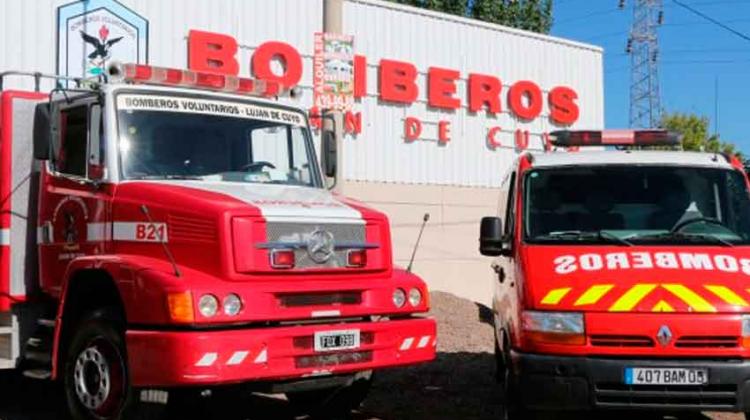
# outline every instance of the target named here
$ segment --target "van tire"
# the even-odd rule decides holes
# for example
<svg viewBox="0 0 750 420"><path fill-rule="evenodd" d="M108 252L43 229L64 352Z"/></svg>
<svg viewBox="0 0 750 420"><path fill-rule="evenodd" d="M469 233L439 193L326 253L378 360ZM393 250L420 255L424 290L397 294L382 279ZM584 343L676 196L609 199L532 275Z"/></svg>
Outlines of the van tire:
<svg viewBox="0 0 750 420"><path fill-rule="evenodd" d="M62 382L68 410L73 420L154 420L162 418L166 404L141 402L141 391L130 386L126 352L123 333L115 326L119 323L113 310L104 309L95 311L86 315L72 327L73 333L62 364L63 374Z"/></svg>

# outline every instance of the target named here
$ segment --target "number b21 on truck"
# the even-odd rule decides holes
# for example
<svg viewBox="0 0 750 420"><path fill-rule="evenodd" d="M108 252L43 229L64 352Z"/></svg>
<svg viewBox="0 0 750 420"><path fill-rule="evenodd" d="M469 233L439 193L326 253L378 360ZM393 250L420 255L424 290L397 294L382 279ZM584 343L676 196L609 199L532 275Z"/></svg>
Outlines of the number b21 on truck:
<svg viewBox="0 0 750 420"><path fill-rule="evenodd" d="M555 132L553 144L560 148L581 148L578 152L529 153L521 155L503 181L497 216L482 219L479 251L494 258L492 263L495 292L493 301L498 375L511 418L531 418L543 411L623 409L723 411L750 412L750 191L747 174L738 158L722 154L679 151L679 137L660 130L614 131Z"/></svg>
<svg viewBox="0 0 750 420"><path fill-rule="evenodd" d="M333 194L324 187L325 176L335 176L335 138L324 136L325 174L320 169L306 115L298 108L281 104L285 88L270 82L206 73L129 64L110 66L106 76L96 80L72 80L35 73L5 73L0 76L6 87L14 77L32 77L77 85L47 92L0 89L0 369L18 369L31 378L59 381L73 419L121 419L151 416L175 401L174 389L202 391L236 385L251 390L285 394L292 403L327 413L353 408L365 398L374 370L429 361L435 357L436 327L433 319L418 316L428 311L428 292L424 282L413 274L393 267L389 224L385 215L359 202Z"/></svg>

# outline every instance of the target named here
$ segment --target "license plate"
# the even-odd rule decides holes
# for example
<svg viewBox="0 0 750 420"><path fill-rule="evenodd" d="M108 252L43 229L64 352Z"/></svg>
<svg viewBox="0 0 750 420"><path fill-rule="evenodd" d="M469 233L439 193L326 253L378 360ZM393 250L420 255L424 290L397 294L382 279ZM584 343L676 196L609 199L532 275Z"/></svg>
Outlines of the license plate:
<svg viewBox="0 0 750 420"><path fill-rule="evenodd" d="M633 367L631 368L626 368L624 382L628 385L703 385L708 383L708 369L670 368L643 368Z"/></svg>
<svg viewBox="0 0 750 420"><path fill-rule="evenodd" d="M360 347L360 330L341 330L339 331L316 332L314 336L314 347L315 351L320 352L355 349Z"/></svg>

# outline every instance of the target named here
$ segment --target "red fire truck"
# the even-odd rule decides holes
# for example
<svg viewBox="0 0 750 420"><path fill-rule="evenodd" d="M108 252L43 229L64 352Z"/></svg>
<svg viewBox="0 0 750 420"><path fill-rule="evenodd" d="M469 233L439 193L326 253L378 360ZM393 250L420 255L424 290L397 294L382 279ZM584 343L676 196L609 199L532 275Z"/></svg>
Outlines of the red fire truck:
<svg viewBox="0 0 750 420"><path fill-rule="evenodd" d="M679 145L679 137L663 131L614 131L596 132L555 132L554 144L560 147L580 147L580 152L529 153L522 155L502 182L498 216L481 220L480 253L496 257L492 264L497 285L493 303L495 321L498 380L502 384L510 418L531 418L546 411L608 409L696 410L750 412L750 184L739 159L716 153L699 153L671 150Z"/></svg>
<svg viewBox="0 0 750 420"><path fill-rule="evenodd" d="M73 80L38 74L3 73L0 82L24 76L36 78L37 91L0 90L0 368L16 369L33 378L62 382L69 410L74 419L120 419L151 415L165 405L174 388L208 390L228 385L256 385L252 389L285 394L292 403L312 403L311 408L328 413L352 408L363 400L374 370L429 361L435 356L436 328L434 320L416 315L428 312L428 292L423 281L411 273L393 267L389 224L385 215L353 200L330 193L325 186L305 113L276 99L284 88L274 83L209 73L135 65L113 65L100 80ZM323 139L325 175L335 176L335 139L329 135ZM48 93L39 93L39 82L49 76L60 86Z"/></svg>

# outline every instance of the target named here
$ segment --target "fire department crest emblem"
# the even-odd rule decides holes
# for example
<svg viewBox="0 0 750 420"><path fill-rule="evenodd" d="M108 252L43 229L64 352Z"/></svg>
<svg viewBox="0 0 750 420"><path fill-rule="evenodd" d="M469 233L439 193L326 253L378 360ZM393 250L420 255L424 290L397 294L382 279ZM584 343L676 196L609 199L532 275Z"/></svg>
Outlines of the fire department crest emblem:
<svg viewBox="0 0 750 420"><path fill-rule="evenodd" d="M85 0L63 5L58 10L58 74L74 77L88 77L100 75L111 61L140 63L145 64L148 60L147 48L148 28L148 21L141 16L114 0Z"/></svg>

